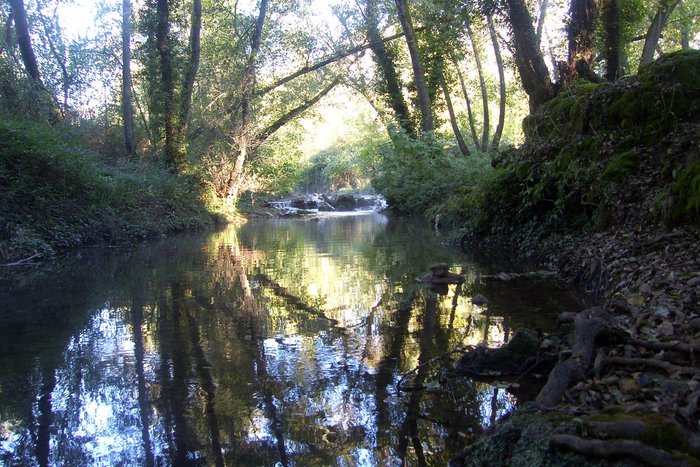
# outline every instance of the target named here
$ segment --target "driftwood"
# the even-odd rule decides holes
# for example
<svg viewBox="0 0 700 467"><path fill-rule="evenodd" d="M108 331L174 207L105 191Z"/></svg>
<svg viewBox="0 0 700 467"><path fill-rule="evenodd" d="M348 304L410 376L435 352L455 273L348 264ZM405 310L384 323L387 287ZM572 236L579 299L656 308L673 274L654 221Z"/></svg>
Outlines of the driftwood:
<svg viewBox="0 0 700 467"><path fill-rule="evenodd" d="M688 465L688 462L682 458L652 447L639 441L633 440L611 440L607 441L594 439L585 439L578 436L566 434L553 434L550 439L552 444L557 447L567 449L583 455L602 458L606 459L623 456L635 459L645 464L652 465L670 465L679 466Z"/></svg>
<svg viewBox="0 0 700 467"><path fill-rule="evenodd" d="M609 316L601 307L594 307L578 314L574 320L574 338L571 357L567 360L558 363L550 373L548 380L536 398L536 402L543 407L552 407L558 404L563 394L573 382L582 379L590 366L595 348L596 339L606 330Z"/></svg>
<svg viewBox="0 0 700 467"><path fill-rule="evenodd" d="M37 253L35 254L30 256L19 260L14 262L1 264L3 265L0 266L8 267L21 266L21 265L30 264L31 260L41 255L41 253Z"/></svg>

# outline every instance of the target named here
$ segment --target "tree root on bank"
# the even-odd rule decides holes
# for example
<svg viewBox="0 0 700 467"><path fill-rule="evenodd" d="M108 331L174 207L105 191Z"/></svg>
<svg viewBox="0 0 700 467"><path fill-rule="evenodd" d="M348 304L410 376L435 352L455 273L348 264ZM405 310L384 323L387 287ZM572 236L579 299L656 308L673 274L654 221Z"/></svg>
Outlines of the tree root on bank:
<svg viewBox="0 0 700 467"><path fill-rule="evenodd" d="M643 358L607 357L603 361L603 366L614 365L641 366L645 366L666 371L670 376L679 375L687 375L692 376L700 374L700 368L694 367L679 366L668 362L655 359Z"/></svg>
<svg viewBox="0 0 700 467"><path fill-rule="evenodd" d="M550 437L552 445L561 448L567 449L583 455L607 459L615 457L629 457L650 465L673 465L680 466L689 464L686 460L679 456L673 455L636 440L612 440L608 441L593 439L585 439L578 436L566 434L555 434Z"/></svg>
<svg viewBox="0 0 700 467"><path fill-rule="evenodd" d="M579 313L574 319L574 338L571 357L567 360L558 363L550 373L548 380L536 398L536 403L544 407L552 407L558 404L561 398L572 382L583 379L590 365L595 348L595 344L600 335L606 331L611 317L600 307L595 307Z"/></svg>

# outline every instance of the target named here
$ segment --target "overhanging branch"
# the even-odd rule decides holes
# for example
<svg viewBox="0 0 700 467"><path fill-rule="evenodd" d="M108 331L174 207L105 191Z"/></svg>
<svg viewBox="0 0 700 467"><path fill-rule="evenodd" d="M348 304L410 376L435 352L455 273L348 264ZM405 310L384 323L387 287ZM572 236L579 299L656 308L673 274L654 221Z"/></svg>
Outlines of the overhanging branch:
<svg viewBox="0 0 700 467"><path fill-rule="evenodd" d="M256 139L255 147L258 147L273 134L282 127L303 113L319 101L331 91L334 87L340 83L340 78L335 78L333 81L316 95L309 100L290 110L263 130Z"/></svg>
<svg viewBox="0 0 700 467"><path fill-rule="evenodd" d="M356 54L370 48L378 43L384 43L392 41L401 37L405 34L401 32L385 38L377 42L372 42L357 46L331 55L315 63L304 67L291 74L276 81L271 84L256 91L257 96L263 95L280 86L296 78L324 67L330 64L352 55Z"/></svg>

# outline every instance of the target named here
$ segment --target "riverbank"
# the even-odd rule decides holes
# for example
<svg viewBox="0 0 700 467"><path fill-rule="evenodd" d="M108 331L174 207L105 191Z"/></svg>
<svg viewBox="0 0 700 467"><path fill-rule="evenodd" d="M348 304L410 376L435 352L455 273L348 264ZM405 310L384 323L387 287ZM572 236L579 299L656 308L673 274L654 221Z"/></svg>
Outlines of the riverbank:
<svg viewBox="0 0 700 467"><path fill-rule="evenodd" d="M195 176L174 177L155 161L151 164L125 161L106 162L101 156L84 148L81 142L67 129L56 128L43 124L0 119L0 245L0 265L17 265L38 261L74 247L92 244L113 245L181 231L205 228L214 224L217 218L205 206L206 190Z"/></svg>
<svg viewBox="0 0 700 467"><path fill-rule="evenodd" d="M557 98L524 122L529 142L500 162L491 186L479 193L490 205L462 231L464 242L476 245L506 245L552 269L568 281L581 285L604 301L601 309L568 317L569 340L555 355L558 362L534 403L525 404L454 460L455 465L511 464L542 465L570 465L575 462L610 464L697 465L700 461L700 367L696 356L700 349L700 271L699 246L700 146L699 103L700 57L696 51L665 56L643 69L639 76L604 85L579 84L567 94Z"/></svg>

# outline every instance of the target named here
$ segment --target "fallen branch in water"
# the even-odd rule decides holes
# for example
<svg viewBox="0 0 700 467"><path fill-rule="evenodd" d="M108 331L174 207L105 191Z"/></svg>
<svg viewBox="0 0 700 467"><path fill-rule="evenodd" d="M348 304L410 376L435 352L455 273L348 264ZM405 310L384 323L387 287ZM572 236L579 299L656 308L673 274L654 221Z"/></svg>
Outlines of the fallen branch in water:
<svg viewBox="0 0 700 467"><path fill-rule="evenodd" d="M41 253L37 253L33 255L26 258L24 258L14 262L2 264L2 266L6 267L10 267L23 265L27 264L33 259L39 256L41 256Z"/></svg>

